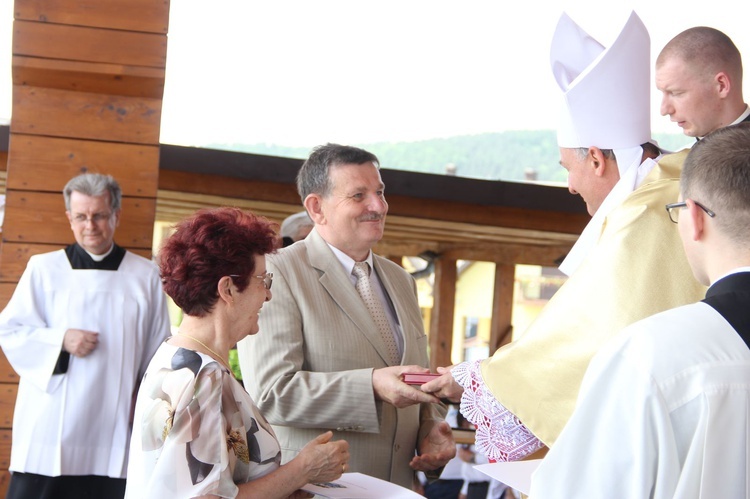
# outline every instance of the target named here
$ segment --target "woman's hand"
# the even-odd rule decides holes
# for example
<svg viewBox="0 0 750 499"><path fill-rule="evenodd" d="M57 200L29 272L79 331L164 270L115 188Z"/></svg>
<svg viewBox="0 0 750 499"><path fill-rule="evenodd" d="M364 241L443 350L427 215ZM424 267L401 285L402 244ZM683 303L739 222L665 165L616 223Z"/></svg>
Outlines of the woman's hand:
<svg viewBox="0 0 750 499"><path fill-rule="evenodd" d="M320 435L306 444L295 459L300 459L307 479L307 483L329 482L338 479L346 471L349 460L349 445L345 440L332 441L333 432L329 431Z"/></svg>
<svg viewBox="0 0 750 499"><path fill-rule="evenodd" d="M306 444L296 457L273 472L249 482L238 485L240 492L236 499L305 499L313 496L300 489L309 483L329 482L338 479L348 467L349 455L348 443L344 440L332 441L333 432L329 431L320 435Z"/></svg>

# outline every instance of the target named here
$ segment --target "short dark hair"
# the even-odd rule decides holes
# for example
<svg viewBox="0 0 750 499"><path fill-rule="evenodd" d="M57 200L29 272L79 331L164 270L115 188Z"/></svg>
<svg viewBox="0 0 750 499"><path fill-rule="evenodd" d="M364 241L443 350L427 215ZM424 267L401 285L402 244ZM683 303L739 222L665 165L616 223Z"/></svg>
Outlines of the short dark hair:
<svg viewBox="0 0 750 499"><path fill-rule="evenodd" d="M721 128L711 133L693 145L684 163L680 183L680 188L683 199L690 198L703 204L716 213L715 220L719 229L733 241L742 244L750 244L750 122Z"/></svg>
<svg viewBox="0 0 750 499"><path fill-rule="evenodd" d="M233 279L240 292L246 288L255 270L253 256L271 253L277 248L277 225L264 218L238 208L223 207L201 210L177 224L175 232L167 239L159 253L158 260L164 290L187 315L202 317L210 312L218 299L217 284L221 277L235 274L240 276Z"/></svg>
<svg viewBox="0 0 750 499"><path fill-rule="evenodd" d="M78 192L90 196L100 196L108 192L110 195L110 205L112 210L115 211L121 207L122 192L118 182L110 175L94 173L85 173L77 176L68 181L63 190L64 201L66 210L70 211L70 201L72 192Z"/></svg>
<svg viewBox="0 0 750 499"><path fill-rule="evenodd" d="M309 194L314 193L324 197L328 195L332 189L329 172L331 167L348 164L355 164L360 165L371 161L379 169L379 159L372 153L360 148L332 143L328 143L314 148L307 160L303 164L297 175L297 188L303 203Z"/></svg>

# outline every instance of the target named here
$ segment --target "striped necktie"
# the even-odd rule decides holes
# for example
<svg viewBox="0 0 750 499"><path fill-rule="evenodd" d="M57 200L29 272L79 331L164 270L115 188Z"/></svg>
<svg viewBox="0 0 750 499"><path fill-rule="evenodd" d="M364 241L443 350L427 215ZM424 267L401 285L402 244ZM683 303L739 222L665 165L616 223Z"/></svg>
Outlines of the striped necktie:
<svg viewBox="0 0 750 499"><path fill-rule="evenodd" d="M380 300L373 290L369 278L370 269L368 262L355 262L352 273L357 277L356 288L378 329L385 345L389 356L389 363L392 365L400 365L401 357L399 353L395 338L382 304Z"/></svg>

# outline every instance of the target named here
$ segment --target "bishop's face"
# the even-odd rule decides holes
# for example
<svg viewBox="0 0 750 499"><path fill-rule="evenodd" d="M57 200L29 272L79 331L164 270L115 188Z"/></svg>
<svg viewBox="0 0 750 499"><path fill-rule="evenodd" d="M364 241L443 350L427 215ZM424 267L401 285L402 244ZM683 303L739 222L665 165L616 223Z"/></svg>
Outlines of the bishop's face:
<svg viewBox="0 0 750 499"><path fill-rule="evenodd" d="M580 195L586 204L589 215L593 216L599 208L613 187L612 179L596 175L596 169L592 164L592 160L590 156L582 157L578 149L572 148L560 148L560 164L568 171L568 186L571 194Z"/></svg>
<svg viewBox="0 0 750 499"><path fill-rule="evenodd" d="M95 255L101 255L109 251L113 244L115 229L119 224L120 210L112 210L109 192L96 196L89 196L73 190L70 197L70 210L65 212L68 218L77 243L85 250Z"/></svg>

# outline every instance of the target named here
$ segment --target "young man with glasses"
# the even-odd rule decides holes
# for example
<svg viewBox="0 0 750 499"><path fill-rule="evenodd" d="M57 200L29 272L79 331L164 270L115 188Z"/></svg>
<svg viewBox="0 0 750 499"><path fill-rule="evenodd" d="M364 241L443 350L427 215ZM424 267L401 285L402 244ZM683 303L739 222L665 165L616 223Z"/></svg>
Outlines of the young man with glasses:
<svg viewBox="0 0 750 499"><path fill-rule="evenodd" d="M83 174L71 179L63 190L67 217L76 242L61 250L32 256L9 303L0 315L0 345L20 379L14 417L8 498L38 498L123 497L133 399L146 366L157 348L170 332L166 303L156 265L114 243L114 235L121 217L121 191L117 182L109 175Z"/></svg>

